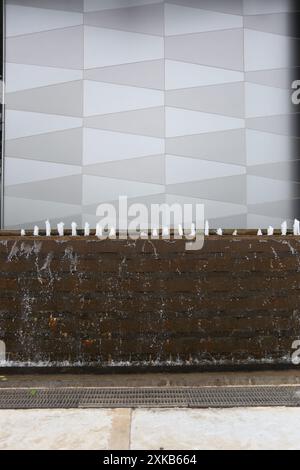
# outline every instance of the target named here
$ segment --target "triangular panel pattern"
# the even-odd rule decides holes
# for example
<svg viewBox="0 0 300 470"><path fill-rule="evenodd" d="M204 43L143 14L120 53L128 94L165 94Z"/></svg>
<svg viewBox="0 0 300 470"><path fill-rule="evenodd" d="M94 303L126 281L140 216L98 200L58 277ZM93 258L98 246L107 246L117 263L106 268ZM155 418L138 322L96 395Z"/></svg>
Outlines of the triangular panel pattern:
<svg viewBox="0 0 300 470"><path fill-rule="evenodd" d="M118 196L127 194L130 203L143 202L149 208L152 203L203 204L211 227L235 228L279 226L282 219L292 220L299 212L300 187L299 178L300 159L296 108L291 105L291 76L295 77L299 63L290 64L290 52L300 41L290 35L289 24L292 12L300 10L296 3L288 0L265 1L255 0L6 0L6 59L5 186L5 226L15 228L42 225L48 216L55 224L63 218L67 226L74 220L81 226L86 220L95 225L97 205L102 202L112 202L117 209Z"/></svg>

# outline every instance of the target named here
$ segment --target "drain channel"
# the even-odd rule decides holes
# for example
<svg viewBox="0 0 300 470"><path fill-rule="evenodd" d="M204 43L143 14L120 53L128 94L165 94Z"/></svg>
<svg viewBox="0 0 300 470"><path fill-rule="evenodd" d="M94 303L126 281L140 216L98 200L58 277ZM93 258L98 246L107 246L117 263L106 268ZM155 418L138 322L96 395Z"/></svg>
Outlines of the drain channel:
<svg viewBox="0 0 300 470"><path fill-rule="evenodd" d="M0 409L23 409L46 408L94 408L161 407L224 408L232 407L285 406L296 407L300 406L300 387L290 386L249 386L247 387L199 387L157 388L77 388L44 388L32 389L28 388L16 389L0 389Z"/></svg>

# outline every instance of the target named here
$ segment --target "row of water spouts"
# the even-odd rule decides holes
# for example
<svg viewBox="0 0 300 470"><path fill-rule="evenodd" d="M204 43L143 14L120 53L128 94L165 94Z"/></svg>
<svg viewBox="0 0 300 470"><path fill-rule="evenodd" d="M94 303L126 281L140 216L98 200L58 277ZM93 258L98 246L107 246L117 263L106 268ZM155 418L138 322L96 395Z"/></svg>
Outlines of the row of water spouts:
<svg viewBox="0 0 300 470"><path fill-rule="evenodd" d="M295 218L293 226L293 234L297 236L300 235L300 221ZM100 223L96 223L96 236L99 238L103 237L103 229ZM64 236L64 222L57 223L57 231L59 236ZM281 225L281 235L286 236L288 228L286 220ZM196 236L196 228L194 222L191 225L190 233L188 237L192 238ZM51 236L51 226L49 220L45 221L46 231L46 236ZM72 236L77 236L77 226L76 222L72 222L71 227L71 232ZM84 226L84 236L90 236L90 226L87 221ZM169 227L162 227L162 237L168 237L170 233ZM209 223L206 219L204 231L205 236L209 236L210 232ZM116 229L111 226L109 233L109 238L116 238ZM183 238L184 232L182 225L178 224L178 235ZM154 228L152 231L152 238L159 238L159 230ZM270 225L267 230L267 235L271 237L274 233L274 228ZM33 231L33 236L39 236L39 228L36 224ZM222 228L218 228L216 231L216 235L222 236L223 232ZM140 232L140 237L148 237L147 232ZM263 235L262 231L259 227L257 233L258 237ZM21 236L25 236L26 232L23 228L21 231ZM233 236L237 236L238 232L235 229L232 234Z"/></svg>
<svg viewBox="0 0 300 470"><path fill-rule="evenodd" d="M298 236L300 235L300 222L298 219L294 219L293 228L293 235ZM287 223L285 220L281 225L281 235L286 236L287 234L288 228ZM267 230L267 234L268 236L272 236L274 233L274 228L271 226L269 226ZM263 235L261 229L259 229L257 233L258 237L259 236Z"/></svg>
<svg viewBox="0 0 300 470"><path fill-rule="evenodd" d="M300 222L298 219L294 219L293 228L293 235L299 236L300 234ZM281 225L281 235L286 237L288 229L287 221L284 221ZM274 228L270 225L267 229L267 235L270 236L274 235ZM209 224L207 220L205 223L205 229L204 231L206 236L210 235L209 234ZM223 232L221 228L216 229L216 234L222 236ZM257 236L262 236L263 234L262 230L259 228L257 232ZM238 234L237 230L234 230L232 234L234 237Z"/></svg>
<svg viewBox="0 0 300 470"><path fill-rule="evenodd" d="M103 228L100 223L96 223L96 231L95 235L99 238L103 237ZM64 222L57 223L57 232L59 236L64 236ZM71 222L71 236L78 236L77 230L77 226L76 222ZM46 236L51 236L51 226L49 220L46 220L45 224L46 230ZM196 237L196 226L192 222L190 230L189 237ZM84 226L84 236L90 236L90 226L87 221ZM170 234L169 227L166 226L162 228L162 236L167 238ZM116 228L111 227L109 231L108 238L116 238ZM154 228L152 231L152 238L159 238L159 230ZM184 237L184 231L182 225L178 225L178 232L179 236ZM39 236L39 227L35 224L33 231L33 236ZM140 237L148 237L148 233L143 231L140 232ZM21 229L21 236L25 236L27 232L23 229Z"/></svg>

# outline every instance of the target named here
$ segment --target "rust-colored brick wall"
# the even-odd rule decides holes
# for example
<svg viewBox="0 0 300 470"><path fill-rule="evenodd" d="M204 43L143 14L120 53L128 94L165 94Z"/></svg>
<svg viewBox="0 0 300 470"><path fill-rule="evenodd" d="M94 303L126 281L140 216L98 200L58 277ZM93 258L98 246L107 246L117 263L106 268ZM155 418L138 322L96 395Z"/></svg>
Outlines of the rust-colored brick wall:
<svg viewBox="0 0 300 470"><path fill-rule="evenodd" d="M182 365L199 368L260 365L265 364L286 365L291 363L292 344L300 335L300 310L299 303L300 281L299 238L292 236L257 237L253 235L207 237L201 251L185 251L185 241L139 240L135 241L99 240L94 237L22 237L4 234L0 238L0 339L6 343L7 357L11 364L21 363L59 365L79 365L103 367L120 365L161 367Z"/></svg>

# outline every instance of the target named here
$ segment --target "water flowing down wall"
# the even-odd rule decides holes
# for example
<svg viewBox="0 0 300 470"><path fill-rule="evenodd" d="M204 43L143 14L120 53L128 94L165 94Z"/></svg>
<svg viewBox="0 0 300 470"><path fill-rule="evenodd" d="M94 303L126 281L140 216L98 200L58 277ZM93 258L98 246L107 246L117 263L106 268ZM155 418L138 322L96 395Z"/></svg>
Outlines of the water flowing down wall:
<svg viewBox="0 0 300 470"><path fill-rule="evenodd" d="M299 339L300 327L299 293L300 285L300 242L298 237L241 235L237 236L209 236L200 251L185 251L185 240L99 240L95 237L21 237L2 234L0 242L0 339L6 346L6 366L20 365L73 366L112 368L119 365L139 370L145 367L163 368L181 366L200 369L279 367L292 366L293 343Z"/></svg>

